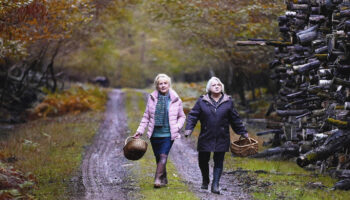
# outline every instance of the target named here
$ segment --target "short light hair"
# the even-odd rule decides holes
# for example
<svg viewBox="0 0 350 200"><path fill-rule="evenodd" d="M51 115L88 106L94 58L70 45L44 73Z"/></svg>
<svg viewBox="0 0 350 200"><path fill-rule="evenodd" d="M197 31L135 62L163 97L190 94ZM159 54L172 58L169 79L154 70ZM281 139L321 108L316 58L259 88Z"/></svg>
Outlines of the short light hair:
<svg viewBox="0 0 350 200"><path fill-rule="evenodd" d="M210 91L210 89L212 81L216 80L216 81L220 83L222 87L222 92L225 93L224 86L224 85L220 80L219 78L215 77L211 77L207 83L206 89L206 93L209 93Z"/></svg>
<svg viewBox="0 0 350 200"><path fill-rule="evenodd" d="M171 87L171 79L168 75L164 74L159 74L155 77L154 82L154 86L157 91L158 89L159 78L160 80L161 78L166 80L169 84L169 87Z"/></svg>

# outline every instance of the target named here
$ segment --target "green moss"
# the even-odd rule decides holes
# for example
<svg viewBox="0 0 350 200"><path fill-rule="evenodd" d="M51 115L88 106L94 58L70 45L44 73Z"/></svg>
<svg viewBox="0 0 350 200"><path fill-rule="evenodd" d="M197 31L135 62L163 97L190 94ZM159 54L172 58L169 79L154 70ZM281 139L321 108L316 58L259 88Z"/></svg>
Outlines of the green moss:
<svg viewBox="0 0 350 200"><path fill-rule="evenodd" d="M306 159L310 161L310 160L314 160L316 157L316 153L311 153L307 155L306 158Z"/></svg>
<svg viewBox="0 0 350 200"><path fill-rule="evenodd" d="M135 178L140 189L140 198L143 199L157 200L158 199L169 199L171 196L171 199L187 200L198 199L192 192L190 192L187 186L179 176L174 165L171 161L168 161L167 166L168 179L169 183L167 187L157 189L153 188L154 176L156 165L151 145L149 143L148 149L144 157L139 160L134 162L134 166L132 170ZM126 94L126 108L128 120L128 124L131 134L134 134L138 126L145 109L145 104L144 97L143 93L134 91L134 90L125 89L123 90Z"/></svg>
<svg viewBox="0 0 350 200"><path fill-rule="evenodd" d="M348 122L334 119L332 118L328 118L326 121L331 124L332 124L340 126L347 126Z"/></svg>

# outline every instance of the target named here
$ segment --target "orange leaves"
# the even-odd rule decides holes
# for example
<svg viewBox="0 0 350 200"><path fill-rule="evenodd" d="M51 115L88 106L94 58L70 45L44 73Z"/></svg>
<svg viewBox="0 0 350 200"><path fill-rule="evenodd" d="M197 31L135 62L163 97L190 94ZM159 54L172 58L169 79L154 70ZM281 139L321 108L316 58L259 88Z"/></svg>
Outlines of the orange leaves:
<svg viewBox="0 0 350 200"><path fill-rule="evenodd" d="M13 40L22 39L21 37L17 36L11 36L14 30L17 32L22 32L22 34L27 34L23 32L27 26L33 27L37 26L43 22L48 14L45 6L41 2L37 1L33 1L32 3L26 4L16 4L16 6L11 6L0 8L2 12L1 13L0 17L3 21L3 29L0 34L5 39L9 39Z"/></svg>
<svg viewBox="0 0 350 200"><path fill-rule="evenodd" d="M33 1L33 2L25 4L20 3L12 5L2 6L0 14L1 14L1 18L6 24L11 25L20 25L20 24L29 20L33 20L35 18L38 20L42 20L47 14L46 9L44 5L38 1Z"/></svg>
<svg viewBox="0 0 350 200"><path fill-rule="evenodd" d="M3 40L14 41L20 41L23 43L32 43L44 39L51 39L55 40L70 37L73 29L77 25L81 25L82 22L86 23L87 22L86 18L90 18L83 15L91 12L93 8L91 4L91 0L14 0L12 1L7 1L3 3L0 0L0 36Z"/></svg>
<svg viewBox="0 0 350 200"><path fill-rule="evenodd" d="M89 110L100 110L104 109L104 106L106 102L107 97L106 92L104 89L93 86L76 86L60 93L48 94L44 101L37 105L34 109L29 111L29 118L32 119L49 116L57 116L70 113L77 114Z"/></svg>

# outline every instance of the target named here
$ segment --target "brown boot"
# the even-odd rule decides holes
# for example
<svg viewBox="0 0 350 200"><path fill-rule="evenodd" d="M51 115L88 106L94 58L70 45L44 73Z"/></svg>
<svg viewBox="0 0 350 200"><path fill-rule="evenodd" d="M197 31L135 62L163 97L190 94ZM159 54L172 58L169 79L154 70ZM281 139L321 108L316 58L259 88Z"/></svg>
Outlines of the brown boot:
<svg viewBox="0 0 350 200"><path fill-rule="evenodd" d="M157 162L157 167L155 175L154 188L159 188L163 186L165 185L163 184L162 183L162 179L165 179L163 178L165 171L165 170L167 159L167 155L165 154L160 154L160 158L158 164Z"/></svg>
<svg viewBox="0 0 350 200"><path fill-rule="evenodd" d="M167 175L166 166L163 174L161 178L161 182L162 186L166 186L168 183Z"/></svg>

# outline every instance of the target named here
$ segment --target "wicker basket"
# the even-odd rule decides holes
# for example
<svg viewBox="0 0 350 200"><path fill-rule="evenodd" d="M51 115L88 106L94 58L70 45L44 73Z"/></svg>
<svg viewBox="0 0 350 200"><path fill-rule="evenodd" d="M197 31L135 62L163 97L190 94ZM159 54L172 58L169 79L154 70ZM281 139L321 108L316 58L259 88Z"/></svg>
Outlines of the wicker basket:
<svg viewBox="0 0 350 200"><path fill-rule="evenodd" d="M256 154L258 151L258 141L253 139L254 138L249 138L243 139L241 136L238 140L231 142L230 148L232 153L233 153L238 156L243 157L244 157Z"/></svg>
<svg viewBox="0 0 350 200"><path fill-rule="evenodd" d="M136 139L131 136L130 136L126 138L124 147L123 148L124 155L127 159L132 160L138 160L143 157L143 156L147 150L148 143L143 140L139 138ZM133 139L129 141L127 140L131 138Z"/></svg>

